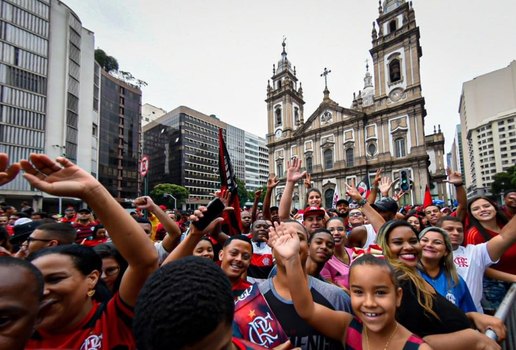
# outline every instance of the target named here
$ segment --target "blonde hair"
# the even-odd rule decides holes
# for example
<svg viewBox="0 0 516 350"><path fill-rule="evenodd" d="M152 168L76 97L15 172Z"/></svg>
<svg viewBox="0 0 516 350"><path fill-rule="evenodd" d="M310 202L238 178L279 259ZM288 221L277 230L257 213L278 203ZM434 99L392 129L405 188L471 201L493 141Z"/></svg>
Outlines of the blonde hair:
<svg viewBox="0 0 516 350"><path fill-rule="evenodd" d="M400 220L391 220L384 224L379 231L376 239L377 243L382 249L385 257L393 267L397 273L397 278L401 280L410 280L415 285L417 301L421 307L430 314L439 319L439 317L433 309L433 301L434 295L427 289L425 280L424 280L415 269L411 268L400 262L398 258L393 255L388 244L388 240L391 233L395 228L402 227L410 228L416 238L418 237L417 233L414 229L408 222Z"/></svg>
<svg viewBox="0 0 516 350"><path fill-rule="evenodd" d="M436 232L440 234L443 238L448 254L442 257L440 262L444 267L444 271L447 278L447 288L453 288L459 284L459 277L455 265L453 261L453 249L451 241L447 231L441 228L437 227L427 227L419 233L419 239L423 238L428 232ZM424 266L420 263L419 265L423 271L425 271Z"/></svg>

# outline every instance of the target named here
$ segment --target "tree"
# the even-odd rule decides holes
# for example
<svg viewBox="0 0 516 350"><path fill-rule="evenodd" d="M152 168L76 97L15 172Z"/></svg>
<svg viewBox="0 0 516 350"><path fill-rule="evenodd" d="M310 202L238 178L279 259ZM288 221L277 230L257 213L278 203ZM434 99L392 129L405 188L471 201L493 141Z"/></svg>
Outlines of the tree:
<svg viewBox="0 0 516 350"><path fill-rule="evenodd" d="M241 180L237 178L236 177L236 181L238 188L238 193L237 191L239 198L241 207L243 205L249 200L248 195L248 191L246 190L245 183Z"/></svg>
<svg viewBox="0 0 516 350"><path fill-rule="evenodd" d="M506 172L498 173L494 175L494 179L491 185L491 190L493 194L498 195L504 193L508 190L516 188L516 165L508 168Z"/></svg>
<svg viewBox="0 0 516 350"><path fill-rule="evenodd" d="M96 49L95 52L95 59L104 70L108 72L117 71L118 71L119 67L117 60L112 56L108 56L104 50L100 49Z"/></svg>
<svg viewBox="0 0 516 350"><path fill-rule="evenodd" d="M164 184L159 184L154 187L150 194L155 203L160 204L164 204L169 208L173 208L175 204L178 209L182 203L185 203L189 195L189 191L185 187L173 184L167 183L162 183ZM174 203L174 199L166 195L173 195L176 199L176 203Z"/></svg>

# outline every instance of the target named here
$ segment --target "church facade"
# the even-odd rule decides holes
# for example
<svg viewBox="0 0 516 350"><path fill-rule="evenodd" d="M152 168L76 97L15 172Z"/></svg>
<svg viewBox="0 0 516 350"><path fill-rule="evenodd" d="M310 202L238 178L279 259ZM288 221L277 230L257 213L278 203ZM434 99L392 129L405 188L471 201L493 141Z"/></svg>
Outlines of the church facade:
<svg viewBox="0 0 516 350"><path fill-rule="evenodd" d="M368 178L371 184L377 169L383 168L383 175L398 179L402 170L407 172L412 184L411 192L402 199L401 204L413 204L422 203L426 185L430 182L429 163L424 134L425 102L421 92L420 61L422 54L419 29L416 24L415 15L411 2L400 0L386 0L379 8L379 16L373 24L371 56L373 64L373 74L366 72L363 90L354 96L351 108L342 107L330 98L330 93L325 86L323 99L318 108L309 115L305 114L302 87L296 76L296 70L288 59L284 42L281 57L267 86L267 95L269 170L280 178L280 183L276 189L275 203L279 202L285 181L287 161L294 156L303 160L303 169L310 173L313 187L322 190L324 207L330 207L336 189L340 198L345 197L345 183L358 183ZM304 207L306 190L300 182L295 188L293 202L296 208Z"/></svg>

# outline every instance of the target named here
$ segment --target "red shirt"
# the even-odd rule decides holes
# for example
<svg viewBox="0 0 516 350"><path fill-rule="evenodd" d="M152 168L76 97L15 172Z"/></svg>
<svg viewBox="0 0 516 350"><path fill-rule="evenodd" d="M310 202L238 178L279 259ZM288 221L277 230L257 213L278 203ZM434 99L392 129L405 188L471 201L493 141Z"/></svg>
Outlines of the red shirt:
<svg viewBox="0 0 516 350"><path fill-rule="evenodd" d="M94 227L99 224L97 222L93 221L94 222L89 222L86 224L82 224L78 222L77 222L73 224L73 228L76 229L77 234L75 243L81 244L84 239L92 236Z"/></svg>
<svg viewBox="0 0 516 350"><path fill-rule="evenodd" d="M41 329L36 331L26 345L25 350L57 349L108 350L118 347L122 349L136 349L135 342L131 326L134 315L133 309L125 304L120 298L118 292L106 304L102 304L95 302L93 308L89 313L72 331L65 333L50 333Z"/></svg>
<svg viewBox="0 0 516 350"><path fill-rule="evenodd" d="M500 259L498 263L490 266L497 270L512 274L516 274L516 244L512 244L505 252ZM466 244L477 244L484 243L485 240L481 233L478 231L476 227L471 227L467 233L466 240ZM494 237L498 235L498 233L485 229L489 236Z"/></svg>

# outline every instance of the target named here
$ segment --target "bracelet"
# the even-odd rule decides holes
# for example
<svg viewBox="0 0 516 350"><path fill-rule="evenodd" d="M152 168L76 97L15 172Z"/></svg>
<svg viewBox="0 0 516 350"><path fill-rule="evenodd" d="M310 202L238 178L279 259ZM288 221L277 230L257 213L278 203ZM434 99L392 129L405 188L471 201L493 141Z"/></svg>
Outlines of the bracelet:
<svg viewBox="0 0 516 350"><path fill-rule="evenodd" d="M364 206L367 202L367 200L363 198L357 202L359 206Z"/></svg>

